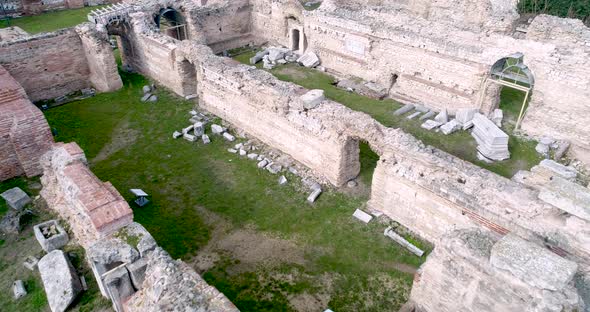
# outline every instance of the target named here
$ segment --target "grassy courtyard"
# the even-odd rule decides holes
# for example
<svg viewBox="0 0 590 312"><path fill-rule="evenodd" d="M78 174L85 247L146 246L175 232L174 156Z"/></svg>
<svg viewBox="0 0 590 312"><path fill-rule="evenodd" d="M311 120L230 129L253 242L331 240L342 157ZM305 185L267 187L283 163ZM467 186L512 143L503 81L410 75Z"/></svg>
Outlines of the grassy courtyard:
<svg viewBox="0 0 590 312"><path fill-rule="evenodd" d="M183 100L162 89L158 91L159 101L155 103L140 103L141 87L148 82L142 76L122 73L125 87L118 92L102 94L92 98L49 109L45 114L59 141L76 141L85 150L92 169L102 180L111 181L128 200L132 199L129 188L141 188L151 195L151 203L141 208L134 207L135 220L145 226L162 246L176 258L181 258L191 264L210 283L222 291L243 311L307 311L331 308L340 311L387 311L396 309L407 299L412 281L412 273L423 262L382 235L386 224L374 223L367 226L352 218L352 212L366 203L367 196L353 196L330 190L324 193L314 205L305 201L307 193L302 191L297 177L288 174L289 185L279 187L276 175L258 169L255 162L227 152L231 145L215 135L209 146L172 138L172 132L188 125L189 111L195 103ZM362 179L369 179L377 161L373 153L364 147Z"/></svg>
<svg viewBox="0 0 590 312"><path fill-rule="evenodd" d="M11 26L17 26L31 34L35 34L43 32L48 32L55 31L60 29L72 27L87 21L87 14L91 11L99 8L103 6L96 6L92 7L86 7L78 9L55 11L33 16L27 16L11 19L8 21L4 20L0 20L0 28L3 28Z"/></svg>
<svg viewBox="0 0 590 312"><path fill-rule="evenodd" d="M524 93L506 88L502 91L500 108L505 111L505 120L504 131L511 135L509 142L510 159L490 164L477 159L476 150L477 144L468 131L459 131L447 136L441 133L425 130L420 127L422 122L417 119L409 120L402 116L394 116L393 112L402 105L390 99L382 100L373 99L341 89L335 86L335 79L331 76L322 72L293 64L277 66L277 67L269 71L280 80L291 82L309 89L321 89L325 91L326 97L342 104L354 110L367 113L387 127L400 128L416 137L427 145L431 145L465 160L503 176L510 178L519 170L528 170L542 159L535 150L536 142L512 135L516 118L524 97ZM249 59L254 55L255 51L238 54L235 59L245 64L249 64ZM261 62L256 66L261 68Z"/></svg>

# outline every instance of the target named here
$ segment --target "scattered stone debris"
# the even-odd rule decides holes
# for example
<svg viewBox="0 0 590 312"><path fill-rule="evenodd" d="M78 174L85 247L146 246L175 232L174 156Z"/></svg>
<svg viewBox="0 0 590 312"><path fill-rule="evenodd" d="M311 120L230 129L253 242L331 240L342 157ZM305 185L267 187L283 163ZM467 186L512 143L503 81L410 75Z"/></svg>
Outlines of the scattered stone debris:
<svg viewBox="0 0 590 312"><path fill-rule="evenodd" d="M404 247L419 257L423 257L424 251L409 242L401 236L396 233L395 232L392 227L388 227L384 232L384 235L392 239L396 242Z"/></svg>
<svg viewBox="0 0 590 312"><path fill-rule="evenodd" d="M68 307L75 299L82 290L81 283L70 262L62 250L53 250L46 255L39 261L38 266L42 281L47 295L47 299L52 312L65 311Z"/></svg>
<svg viewBox="0 0 590 312"><path fill-rule="evenodd" d="M424 114L425 115L420 116L419 120L425 120L430 119L434 117L435 117L436 113L437 112L431 111L429 111Z"/></svg>
<svg viewBox="0 0 590 312"><path fill-rule="evenodd" d="M421 112L417 111L411 114L406 117L407 119L411 120L417 117L422 114Z"/></svg>
<svg viewBox="0 0 590 312"><path fill-rule="evenodd" d="M69 238L66 231L58 224L57 220L50 220L34 226L33 228L35 236L44 251L49 252L60 248L66 245L69 240Z"/></svg>
<svg viewBox="0 0 590 312"><path fill-rule="evenodd" d="M358 182L355 180L351 180L347 182L347 187L352 188L354 188L358 186Z"/></svg>
<svg viewBox="0 0 590 312"><path fill-rule="evenodd" d="M147 102L152 95L151 93L147 93L143 95L141 99L141 102Z"/></svg>
<svg viewBox="0 0 590 312"><path fill-rule="evenodd" d="M559 160L563 158L567 152L570 146L570 142L565 140L561 140L557 142L556 141L557 146L556 150L554 154L554 159Z"/></svg>
<svg viewBox="0 0 590 312"><path fill-rule="evenodd" d="M371 215L357 208L353 214L353 215L355 218L365 223L369 223L373 218Z"/></svg>
<svg viewBox="0 0 590 312"><path fill-rule="evenodd" d="M268 55L270 50L266 49L265 50L257 52L254 57L250 58L250 64L253 65L254 65L262 60L264 56Z"/></svg>
<svg viewBox="0 0 590 312"><path fill-rule="evenodd" d="M24 282L21 280L16 280L13 284L13 290L14 298L17 300L27 295L27 292L25 288Z"/></svg>
<svg viewBox="0 0 590 312"><path fill-rule="evenodd" d="M236 149L230 148L227 150L229 153L236 154L238 151Z"/></svg>
<svg viewBox="0 0 590 312"><path fill-rule="evenodd" d="M266 159L262 159L264 160L259 161L257 165L257 167L261 169L266 167L268 165L268 161Z"/></svg>
<svg viewBox="0 0 590 312"><path fill-rule="evenodd" d="M183 134L181 132L175 131L174 132L172 135L173 138L176 139L182 136Z"/></svg>
<svg viewBox="0 0 590 312"><path fill-rule="evenodd" d="M21 189L17 187L14 187L0 194L0 195L6 202L8 206L18 211L31 202L31 198Z"/></svg>
<svg viewBox="0 0 590 312"><path fill-rule="evenodd" d="M510 158L510 154L508 148L508 144L509 136L505 133L486 117L478 113L474 117L473 121L474 125L474 129L472 135L476 140L478 144L477 150L484 156L489 159L499 161Z"/></svg>
<svg viewBox="0 0 590 312"><path fill-rule="evenodd" d="M288 182L286 177L283 175L280 176L278 181L279 185L283 185L287 183Z"/></svg>
<svg viewBox="0 0 590 312"><path fill-rule="evenodd" d="M32 271L34 271L38 263L38 259L36 257L32 256L28 256L25 260L24 259L23 266Z"/></svg>
<svg viewBox="0 0 590 312"><path fill-rule="evenodd" d="M360 79L354 78L352 79L345 79L339 80L336 86L342 89L375 99L382 100L387 96L387 89L382 87L374 82L366 82ZM318 67L318 70L324 71L322 67Z"/></svg>
<svg viewBox="0 0 590 312"><path fill-rule="evenodd" d="M151 92L152 90L152 88L148 85L144 85L142 89L144 94L147 94Z"/></svg>

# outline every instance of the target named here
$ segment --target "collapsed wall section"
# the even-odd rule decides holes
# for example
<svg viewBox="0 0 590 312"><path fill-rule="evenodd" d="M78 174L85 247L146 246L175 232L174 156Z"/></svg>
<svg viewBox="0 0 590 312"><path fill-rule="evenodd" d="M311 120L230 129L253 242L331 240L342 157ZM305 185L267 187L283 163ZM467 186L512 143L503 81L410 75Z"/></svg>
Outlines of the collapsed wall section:
<svg viewBox="0 0 590 312"><path fill-rule="evenodd" d="M0 65L0 181L24 174L29 177L38 175L42 172L39 159L50 147L53 141L49 126L41 111L29 101L25 92L15 79Z"/></svg>
<svg viewBox="0 0 590 312"><path fill-rule="evenodd" d="M82 41L74 29L66 29L50 33L46 33L20 39L13 41L0 43L0 63L23 87L32 101L52 99L85 88L92 87L89 81L90 73Z"/></svg>

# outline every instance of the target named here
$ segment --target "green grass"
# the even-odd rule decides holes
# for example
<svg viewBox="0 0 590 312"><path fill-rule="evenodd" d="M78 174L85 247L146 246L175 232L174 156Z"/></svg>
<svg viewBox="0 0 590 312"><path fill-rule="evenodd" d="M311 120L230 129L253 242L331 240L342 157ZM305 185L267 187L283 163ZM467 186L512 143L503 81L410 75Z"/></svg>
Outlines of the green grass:
<svg viewBox="0 0 590 312"><path fill-rule="evenodd" d="M0 20L0 28L3 28L11 26L17 26L31 34L35 34L45 32L50 32L61 29L72 27L87 21L87 14L91 11L99 8L103 6L95 6L93 7L86 7L77 9L57 11L45 13L38 15L21 17L13 19L10 19L10 24L5 20Z"/></svg>
<svg viewBox="0 0 590 312"><path fill-rule="evenodd" d="M360 302L370 308L398 306L409 293L413 275L398 271L398 265L416 268L424 261L416 257L383 236L384 226L376 223L367 226L354 220L351 216L355 209L365 204L366 198L354 197L333 191L326 191L314 205L306 203L306 193L299 191L299 182L294 176L288 175L290 182L287 186L278 186L277 176L258 169L256 163L225 151L231 145L216 135L212 137L213 142L206 146L171 137L172 132L188 125L188 112L194 104L174 96L164 89L158 91L159 101L155 103L140 103L141 87L148 82L140 76L132 74L122 74L125 86L122 90L50 109L45 114L51 126L57 132L56 141L77 141L86 152L92 169L100 179L112 182L127 200L131 202L130 188L141 188L150 194L150 204L140 208L132 204L136 221L145 226L163 248L174 257L190 261L205 245L211 242L214 225L210 225L202 214L203 208L222 217L230 226L230 230L252 228L259 232L295 241L305 251L306 269L298 268L293 283L300 285L309 279L317 279L326 274L334 276L334 283L341 285L371 286L376 289L386 289L374 276L385 274L392 277L400 288L394 294L369 302ZM218 287L243 310L276 310L280 307L289 308L283 300L296 291L293 287L274 285L281 281L253 283L254 277L273 276L280 273L279 269L262 264L240 273L231 273L239 264L234 261L220 261L203 275L214 285ZM332 294L332 301L342 307L341 311L353 311L359 299L353 296L349 290L339 289ZM363 148L363 177L368 180L377 161L370 151ZM118 146L108 154L103 153L105 146ZM268 287L272 287L277 295L273 296Z"/></svg>
<svg viewBox="0 0 590 312"><path fill-rule="evenodd" d="M335 79L331 76L322 72L291 64L275 67L270 72L279 79L297 84L309 89L321 89L325 91L326 97L342 104L354 110L364 112L370 115L385 126L403 129L406 132L411 134L426 144L433 146L474 164L508 178L512 177L518 170L528 170L542 159L535 150L536 142L511 135L509 145L509 150L512 158L504 161L488 164L477 159L476 148L476 142L467 131L459 131L447 136L441 133L425 130L420 127L421 122L417 120L408 120L403 116L394 116L392 112L401 107L401 104L389 99L383 100L377 100L341 89L334 85ZM510 116L515 109L519 110L522 104L524 93L505 88L502 93L501 102L501 108L507 108ZM248 64L250 58L256 51L239 55L235 59L243 63ZM508 123L504 130L511 134L514 127ZM257 67L261 68L260 62Z"/></svg>

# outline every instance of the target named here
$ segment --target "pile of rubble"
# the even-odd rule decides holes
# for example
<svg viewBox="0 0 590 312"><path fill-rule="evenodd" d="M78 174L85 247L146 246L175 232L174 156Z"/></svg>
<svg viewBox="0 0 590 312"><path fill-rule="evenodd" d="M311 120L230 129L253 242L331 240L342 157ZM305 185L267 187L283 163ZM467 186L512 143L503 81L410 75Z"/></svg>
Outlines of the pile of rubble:
<svg viewBox="0 0 590 312"><path fill-rule="evenodd" d="M561 160L566 154L570 146L569 141L565 140L557 140L550 137L545 136L540 138L539 142L536 147L536 151L544 157L549 159L551 156L556 160Z"/></svg>
<svg viewBox="0 0 590 312"><path fill-rule="evenodd" d="M250 59L250 64L254 65L261 61L263 62L263 68L269 70L278 65L283 65L289 63L296 63L309 68L314 68L320 65L320 59L313 51L309 50L302 55L300 55L290 49L282 47L269 47L255 54L256 55Z"/></svg>
<svg viewBox="0 0 590 312"><path fill-rule="evenodd" d="M154 94L156 89L156 87L153 83L150 87L150 85L147 85L143 86L143 95L141 99L141 102L156 102L158 99L157 95Z"/></svg>
<svg viewBox="0 0 590 312"><path fill-rule="evenodd" d="M458 109L453 119L446 109L439 112L434 111L420 105L407 104L394 112L394 115L399 116L407 114L406 119L417 119L423 121L421 128L438 132L449 135L457 131L473 129L471 133L479 145L477 149L479 159L487 162L504 160L510 158L508 147L509 136L499 128L502 125L503 113L500 109L496 109L491 115L491 119L479 113L477 109Z"/></svg>
<svg viewBox="0 0 590 312"><path fill-rule="evenodd" d="M175 139L182 137L186 140L190 142L197 142L200 138L203 143L207 144L211 143L211 138L206 133L206 126L210 120L207 116L202 113L192 110L190 113L191 117L188 122L193 123L180 131L176 131L171 135ZM223 136L226 140L230 141L234 141L235 137L227 132L227 129L221 126L216 124L212 124L210 128L213 134L217 134Z"/></svg>

